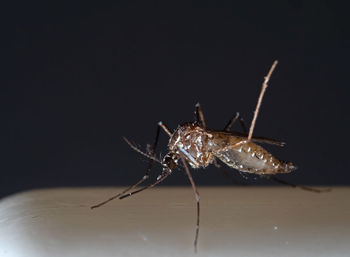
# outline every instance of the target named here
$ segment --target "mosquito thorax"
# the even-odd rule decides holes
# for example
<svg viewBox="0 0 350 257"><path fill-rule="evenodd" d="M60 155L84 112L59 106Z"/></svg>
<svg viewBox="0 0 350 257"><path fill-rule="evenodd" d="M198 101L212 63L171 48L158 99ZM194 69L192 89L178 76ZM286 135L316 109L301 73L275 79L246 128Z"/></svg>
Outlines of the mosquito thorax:
<svg viewBox="0 0 350 257"><path fill-rule="evenodd" d="M196 123L184 123L177 128L171 137L168 144L169 150L178 154L182 154L193 168L206 167L211 161L210 155L212 143L212 135L207 131Z"/></svg>

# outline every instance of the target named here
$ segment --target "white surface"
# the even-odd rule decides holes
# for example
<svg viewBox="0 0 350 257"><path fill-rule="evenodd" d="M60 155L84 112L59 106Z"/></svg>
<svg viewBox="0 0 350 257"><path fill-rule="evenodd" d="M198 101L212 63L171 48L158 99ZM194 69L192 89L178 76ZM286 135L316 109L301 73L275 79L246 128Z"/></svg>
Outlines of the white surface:
<svg viewBox="0 0 350 257"><path fill-rule="evenodd" d="M193 242L195 230L195 204L191 188L174 188L158 187L127 199L114 201L93 211L89 207L122 190L122 188L75 188L40 190L26 192L3 199L0 203L0 256L24 256L28 257L55 256L168 256L301 256L350 256L350 188L333 188L332 192L319 194L288 188L255 188L249 187L239 188L235 187L225 188L198 188L201 195L201 223L198 255L194 254Z"/></svg>

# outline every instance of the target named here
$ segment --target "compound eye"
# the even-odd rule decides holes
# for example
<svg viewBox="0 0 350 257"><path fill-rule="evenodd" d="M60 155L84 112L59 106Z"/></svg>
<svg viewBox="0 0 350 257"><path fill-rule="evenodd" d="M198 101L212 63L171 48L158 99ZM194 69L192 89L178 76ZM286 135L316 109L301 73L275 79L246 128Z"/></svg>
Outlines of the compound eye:
<svg viewBox="0 0 350 257"><path fill-rule="evenodd" d="M163 160L163 166L171 170L175 169L177 167L177 163L176 162L172 157L173 156L167 155L166 155Z"/></svg>
<svg viewBox="0 0 350 257"><path fill-rule="evenodd" d="M177 166L177 165L173 159L172 158L168 166L170 170L174 170Z"/></svg>

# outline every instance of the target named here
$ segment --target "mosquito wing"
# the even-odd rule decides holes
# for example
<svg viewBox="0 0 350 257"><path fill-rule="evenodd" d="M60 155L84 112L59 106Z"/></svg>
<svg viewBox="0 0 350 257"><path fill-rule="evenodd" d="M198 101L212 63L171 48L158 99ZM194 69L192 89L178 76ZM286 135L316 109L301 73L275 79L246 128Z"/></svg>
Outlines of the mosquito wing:
<svg viewBox="0 0 350 257"><path fill-rule="evenodd" d="M278 146L282 147L286 145L286 143L284 142L273 139L262 137L253 137L251 140L254 142L260 143L264 143ZM242 139L243 140L248 138L248 135L244 133L237 132L219 131L211 131L215 133L226 134L229 136L234 136Z"/></svg>

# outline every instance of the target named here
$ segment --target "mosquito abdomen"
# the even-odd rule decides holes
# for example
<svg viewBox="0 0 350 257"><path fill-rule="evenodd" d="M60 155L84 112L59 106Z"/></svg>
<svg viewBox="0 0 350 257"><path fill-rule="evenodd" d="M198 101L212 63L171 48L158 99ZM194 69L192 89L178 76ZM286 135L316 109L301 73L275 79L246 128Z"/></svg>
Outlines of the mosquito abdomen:
<svg viewBox="0 0 350 257"><path fill-rule="evenodd" d="M242 138L238 138L231 136L223 141L223 137L214 138L214 143L217 147L213 147L213 154L227 165L240 171L245 172L263 175L263 174L267 174L288 173L296 169L296 168L292 163L288 162L280 161L270 153L262 147L250 141L244 142Z"/></svg>

